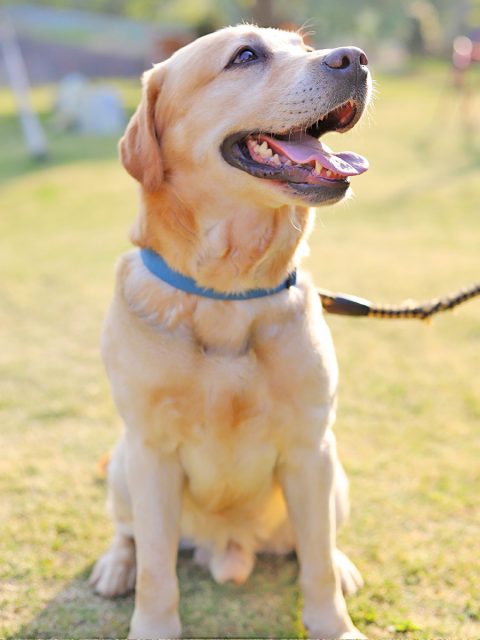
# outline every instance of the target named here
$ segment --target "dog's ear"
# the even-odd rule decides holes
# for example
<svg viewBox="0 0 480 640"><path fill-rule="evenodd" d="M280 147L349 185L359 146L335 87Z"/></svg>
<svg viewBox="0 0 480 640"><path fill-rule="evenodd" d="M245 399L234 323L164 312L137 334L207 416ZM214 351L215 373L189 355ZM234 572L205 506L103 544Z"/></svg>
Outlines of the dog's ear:
<svg viewBox="0 0 480 640"><path fill-rule="evenodd" d="M163 171L160 147L160 136L156 126L156 113L165 73L165 66L160 64L149 71L145 72L142 79L143 89L141 101L136 111L133 115L122 138L119 143L120 158L128 173L142 184L146 191L151 192L158 191L163 181Z"/></svg>

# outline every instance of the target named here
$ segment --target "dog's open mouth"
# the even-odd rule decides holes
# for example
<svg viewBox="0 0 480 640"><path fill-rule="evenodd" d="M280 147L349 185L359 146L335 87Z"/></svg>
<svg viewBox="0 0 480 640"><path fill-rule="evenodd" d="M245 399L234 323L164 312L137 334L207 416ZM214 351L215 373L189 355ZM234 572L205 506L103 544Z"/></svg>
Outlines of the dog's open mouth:
<svg viewBox="0 0 480 640"><path fill-rule="evenodd" d="M348 100L320 117L315 123L295 128L287 132L275 134L260 132L242 132L231 135L224 142L221 149L224 159L230 164L256 177L286 183L299 195L322 191L346 191L349 184L349 177L359 175L368 169L368 161L360 155L349 151L334 153L318 139L325 133L332 131L344 132L352 128L360 118L361 110L353 100ZM316 200L327 199L322 197Z"/></svg>

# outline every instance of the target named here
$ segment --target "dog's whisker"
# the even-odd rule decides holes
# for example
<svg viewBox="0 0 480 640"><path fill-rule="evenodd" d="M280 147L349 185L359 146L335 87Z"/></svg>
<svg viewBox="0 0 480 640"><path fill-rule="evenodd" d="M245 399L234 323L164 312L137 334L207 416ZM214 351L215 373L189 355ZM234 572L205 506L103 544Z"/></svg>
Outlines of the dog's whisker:
<svg viewBox="0 0 480 640"><path fill-rule="evenodd" d="M296 33L302 37L302 38L306 36L313 35L315 34L315 31L306 31L306 29L310 28L314 23L315 21L313 17L309 18L307 18L303 23L296 31Z"/></svg>

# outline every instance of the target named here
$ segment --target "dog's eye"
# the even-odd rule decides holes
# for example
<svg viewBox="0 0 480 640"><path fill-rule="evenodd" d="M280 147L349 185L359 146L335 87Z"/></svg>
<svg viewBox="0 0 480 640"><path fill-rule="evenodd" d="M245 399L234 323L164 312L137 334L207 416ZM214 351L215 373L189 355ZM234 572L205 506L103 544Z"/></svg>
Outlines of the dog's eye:
<svg viewBox="0 0 480 640"><path fill-rule="evenodd" d="M236 53L235 57L231 60L230 65L238 65L247 63L257 59L258 57L257 53L253 49L249 47L243 47L240 51Z"/></svg>

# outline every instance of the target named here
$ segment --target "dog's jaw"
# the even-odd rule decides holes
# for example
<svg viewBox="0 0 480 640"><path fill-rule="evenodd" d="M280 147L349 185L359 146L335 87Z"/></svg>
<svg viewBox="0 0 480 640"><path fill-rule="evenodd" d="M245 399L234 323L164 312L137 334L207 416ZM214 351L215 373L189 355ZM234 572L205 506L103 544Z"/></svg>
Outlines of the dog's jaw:
<svg viewBox="0 0 480 640"><path fill-rule="evenodd" d="M238 132L228 136L223 142L220 149L223 159L232 166L262 180L269 180L282 189L289 195L313 206L332 204L344 198L349 189L349 177L359 175L368 169L368 161L360 155L349 152L335 154L318 139L325 133L331 131L343 133L351 129L359 120L364 110L368 95L363 91L364 99L350 98L327 112L316 115L314 121L302 122L286 131L266 134L261 131Z"/></svg>

